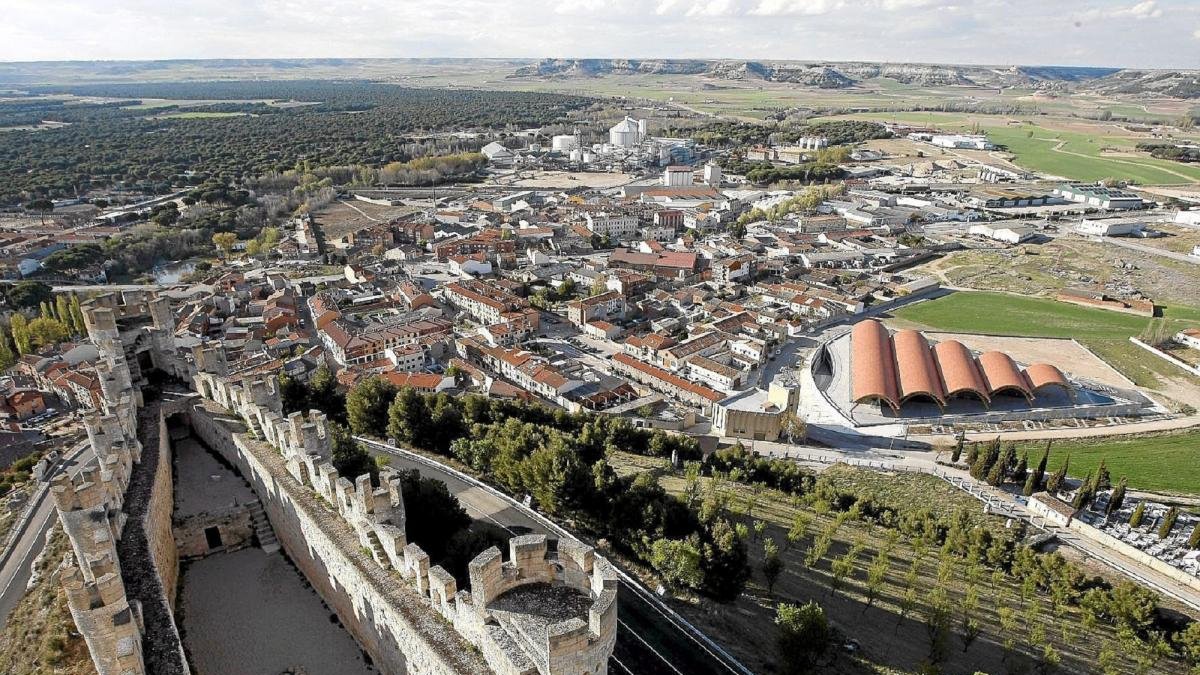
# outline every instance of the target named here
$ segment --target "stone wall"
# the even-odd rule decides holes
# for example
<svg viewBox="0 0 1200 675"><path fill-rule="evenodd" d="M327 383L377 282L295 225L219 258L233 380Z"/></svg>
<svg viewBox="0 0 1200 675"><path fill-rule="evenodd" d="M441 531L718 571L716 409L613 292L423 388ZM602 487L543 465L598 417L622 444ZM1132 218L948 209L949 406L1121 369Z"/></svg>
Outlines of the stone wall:
<svg viewBox="0 0 1200 675"><path fill-rule="evenodd" d="M216 527L220 534L222 546L217 550L225 552L233 552L252 545L255 531L249 505L238 505L217 511L193 515L175 522L173 529L176 547L181 558L188 559L206 556L214 552L209 546L206 534L207 528Z"/></svg>
<svg viewBox="0 0 1200 675"><path fill-rule="evenodd" d="M245 425L212 401L199 401L191 413L193 431L206 444L239 469L260 497L274 531L285 551L383 673L479 673L489 669L477 653L434 612L429 611L428 602L409 587L397 573L388 574L364 550L355 531L330 510L332 506L314 490L298 483L288 472L279 450L245 435Z"/></svg>
<svg viewBox="0 0 1200 675"><path fill-rule="evenodd" d="M166 422L166 410L160 410L159 419L158 460L145 522L149 548L153 563L171 610L175 610L179 571L179 556L172 530L173 497L172 450Z"/></svg>

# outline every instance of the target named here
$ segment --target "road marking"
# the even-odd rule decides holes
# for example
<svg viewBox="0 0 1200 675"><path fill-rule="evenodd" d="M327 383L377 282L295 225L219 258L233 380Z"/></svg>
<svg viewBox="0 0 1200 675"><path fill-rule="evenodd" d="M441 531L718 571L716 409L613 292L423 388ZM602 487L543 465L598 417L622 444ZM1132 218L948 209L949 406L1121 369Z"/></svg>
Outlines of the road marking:
<svg viewBox="0 0 1200 675"><path fill-rule="evenodd" d="M610 655L611 660L621 667L624 671L630 675L634 675L633 671L630 669L623 663L614 655Z"/></svg>
<svg viewBox="0 0 1200 675"><path fill-rule="evenodd" d="M618 624L623 627L649 649L665 663L676 673L679 675L685 675L669 661L657 650L648 643L639 635L635 632L622 620L618 617Z"/></svg>

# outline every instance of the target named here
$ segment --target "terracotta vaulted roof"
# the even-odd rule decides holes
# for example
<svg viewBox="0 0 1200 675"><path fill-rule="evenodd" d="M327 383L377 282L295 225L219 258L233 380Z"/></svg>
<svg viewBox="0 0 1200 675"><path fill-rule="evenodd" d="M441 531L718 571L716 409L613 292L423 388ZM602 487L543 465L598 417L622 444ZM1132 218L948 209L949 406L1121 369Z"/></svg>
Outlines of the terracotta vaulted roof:
<svg viewBox="0 0 1200 675"><path fill-rule="evenodd" d="M899 393L892 342L882 324L874 320L865 320L855 325L852 331L851 341L852 395L855 402L874 400L886 402L894 409L899 409Z"/></svg>
<svg viewBox="0 0 1200 675"><path fill-rule="evenodd" d="M963 393L973 393L987 403L990 399L986 383L972 354L962 343L955 340L949 340L933 346L934 354L939 367L947 396Z"/></svg>
<svg viewBox="0 0 1200 675"><path fill-rule="evenodd" d="M1003 392L1017 393L1032 401L1039 391L1047 387L1060 387L1073 395L1073 387L1065 375L1055 366L1043 363L1033 364L1022 370L1007 353L995 351L986 352L976 358L960 341L948 340L931 346L923 334L912 330L899 330L892 336L878 320L868 319L855 325L851 333L851 392L854 403L873 402L885 403L895 410L914 396L926 396L944 408L949 398L965 394L974 395L988 405L994 396Z"/></svg>
<svg viewBox="0 0 1200 675"><path fill-rule="evenodd" d="M979 362L989 389L989 395L994 395L1003 391L1016 391L1028 398L1032 397L1028 381L1009 355L996 351L982 353L979 357Z"/></svg>
<svg viewBox="0 0 1200 675"><path fill-rule="evenodd" d="M899 379L900 403L914 396L926 396L933 399L942 407L945 403L944 391L938 368L933 358L929 343L921 333L913 330L901 330L892 336Z"/></svg>

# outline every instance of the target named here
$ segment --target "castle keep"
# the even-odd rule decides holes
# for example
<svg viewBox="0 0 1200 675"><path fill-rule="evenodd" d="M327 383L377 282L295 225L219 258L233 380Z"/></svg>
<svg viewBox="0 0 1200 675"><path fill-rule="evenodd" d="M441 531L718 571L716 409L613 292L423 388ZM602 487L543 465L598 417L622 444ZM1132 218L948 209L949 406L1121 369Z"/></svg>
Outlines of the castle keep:
<svg viewBox="0 0 1200 675"><path fill-rule="evenodd" d="M101 352L104 411L85 420L89 439L99 463L73 478L59 475L51 488L71 548L62 575L72 615L100 675L189 673L173 614L181 546L191 556L190 533L172 532L171 442L167 418L184 419L196 436L240 473L256 494L254 522L242 517L239 529L268 528L257 540L280 546L379 669L386 673L500 673L506 675L593 675L606 673L617 630L616 576L609 562L576 540L550 541L540 534L512 538L506 554L494 547L479 554L469 565L470 587L463 589L417 545L407 541L405 522L422 514L405 512L398 474L384 468L375 487L368 476L340 476L334 467L327 421L320 411L284 415L274 375L232 372L223 346L211 343L177 351L172 337L173 323L168 300L137 292L99 297L84 304L88 333ZM152 369L187 382L196 392L143 398L142 389Z"/></svg>

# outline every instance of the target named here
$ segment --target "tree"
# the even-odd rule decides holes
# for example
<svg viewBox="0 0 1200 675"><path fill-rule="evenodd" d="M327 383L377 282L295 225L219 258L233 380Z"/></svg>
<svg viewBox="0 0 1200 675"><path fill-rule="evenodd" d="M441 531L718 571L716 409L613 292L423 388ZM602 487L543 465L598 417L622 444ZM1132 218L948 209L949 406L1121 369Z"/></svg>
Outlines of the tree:
<svg viewBox="0 0 1200 675"><path fill-rule="evenodd" d="M973 466L978 458L980 450L980 445L978 441L974 441L967 451L965 461L968 466Z"/></svg>
<svg viewBox="0 0 1200 675"><path fill-rule="evenodd" d="M212 243L222 252L222 256L227 258L232 251L234 246L238 240L237 234L232 232L219 232L212 236Z"/></svg>
<svg viewBox="0 0 1200 675"><path fill-rule="evenodd" d="M18 312L12 315L10 319L10 330L14 344L19 354L24 355L32 352L33 348L32 339L28 329L28 322L22 313Z"/></svg>
<svg viewBox="0 0 1200 675"><path fill-rule="evenodd" d="M387 411L387 434L399 443L416 445L423 448L430 448L429 439L431 415L424 398L411 387L405 387L396 394Z"/></svg>
<svg viewBox="0 0 1200 675"><path fill-rule="evenodd" d="M871 607L873 603L880 593L885 582L890 566L890 556L886 550L881 550L877 554L874 560L867 571L866 588L867 603L864 609Z"/></svg>
<svg viewBox="0 0 1200 675"><path fill-rule="evenodd" d="M1093 495L1098 493L1102 490L1111 486L1111 476L1104 459L1102 458L1098 467L1096 473L1091 482L1091 492Z"/></svg>
<svg viewBox="0 0 1200 675"><path fill-rule="evenodd" d="M306 412L309 408L308 388L301 382L286 374L278 375L280 397L284 416L294 412Z"/></svg>
<svg viewBox="0 0 1200 675"><path fill-rule="evenodd" d="M77 327L70 309L69 301L66 294L58 294L55 298L55 315L57 319L66 325L70 333L74 335L82 333L82 327Z"/></svg>
<svg viewBox="0 0 1200 675"><path fill-rule="evenodd" d="M1028 463L1028 450L1024 450L1021 454L1016 468L1011 475L1011 480L1015 483L1024 484L1029 474Z"/></svg>
<svg viewBox="0 0 1200 675"><path fill-rule="evenodd" d="M40 215L41 224L45 225L45 218L47 214L53 212L55 207L51 200L43 198L39 198L30 201L24 204L24 208L28 211L36 212Z"/></svg>
<svg viewBox="0 0 1200 675"><path fill-rule="evenodd" d="M52 318L40 317L28 322L28 333L34 349L48 345L53 345L66 340L70 333L65 324Z"/></svg>
<svg viewBox="0 0 1200 675"><path fill-rule="evenodd" d="M746 545L726 519L718 518L711 527L709 541L702 546L702 563L701 567L704 571L704 590L713 598L723 602L731 601L740 595L750 574Z"/></svg>
<svg viewBox="0 0 1200 675"><path fill-rule="evenodd" d="M1050 453L1051 441L1047 441L1047 445L1034 473L1035 478L1034 483L1034 491L1041 489L1044 484L1045 474L1047 468L1048 458Z"/></svg>
<svg viewBox="0 0 1200 675"><path fill-rule="evenodd" d="M948 646L951 616L950 604L945 589L939 586L929 593L928 601L924 608L924 621L929 643L929 654L927 658L927 663L936 668L945 658L945 652Z"/></svg>
<svg viewBox="0 0 1200 675"><path fill-rule="evenodd" d="M806 535L812 519L807 513L801 511L796 513L791 526L786 535L786 541L785 550L802 541Z"/></svg>
<svg viewBox="0 0 1200 675"><path fill-rule="evenodd" d="M1046 486L1046 491L1056 495L1063 487L1069 467L1070 458L1070 454L1068 453L1059 469L1055 471L1047 481Z"/></svg>
<svg viewBox="0 0 1200 675"><path fill-rule="evenodd" d="M698 538L693 536L683 540L657 539L652 543L649 562L651 566L669 587L698 589L702 586L703 573L700 567L700 551Z"/></svg>
<svg viewBox="0 0 1200 675"><path fill-rule="evenodd" d="M831 638L831 632L823 608L814 601L799 606L788 603L780 603L777 607L775 623L779 628L779 635L777 639L777 650L780 672L788 675L812 672L818 658L825 653Z"/></svg>
<svg viewBox="0 0 1200 675"><path fill-rule="evenodd" d="M9 339L2 325L0 325L0 374L15 364L16 360L16 355L9 344Z"/></svg>
<svg viewBox="0 0 1200 675"><path fill-rule="evenodd" d="M1092 477L1091 471L1087 476L1081 483L1076 492L1072 501L1072 505L1076 510L1080 510L1086 508L1095 496L1091 493Z"/></svg>
<svg viewBox="0 0 1200 675"><path fill-rule="evenodd" d="M959 461L963 451L965 440L965 436L960 435L957 440L955 447L952 453L951 460L951 464L957 464Z"/></svg>
<svg viewBox="0 0 1200 675"><path fill-rule="evenodd" d="M70 312L76 327L76 332L80 335L85 335L87 331L87 327L80 303L78 295L72 294L70 300Z"/></svg>
<svg viewBox="0 0 1200 675"><path fill-rule="evenodd" d="M773 588L784 568L784 563L779 554L779 549L775 542L771 537L764 540L764 557L761 568L765 580L767 585L768 595L773 594Z"/></svg>
<svg viewBox="0 0 1200 675"><path fill-rule="evenodd" d="M35 308L52 297L52 287L42 282L25 280L12 285L7 293L8 303L19 309L30 309Z"/></svg>
<svg viewBox="0 0 1200 675"><path fill-rule="evenodd" d="M1026 479L1023 487L1022 494L1027 497L1031 496L1036 490L1036 473L1030 472Z"/></svg>
<svg viewBox="0 0 1200 675"><path fill-rule="evenodd" d="M330 437L332 453L332 458L331 462L340 475L353 483L360 476L366 474L372 475L373 481L378 477L378 468L367 451L355 441L346 427L335 422L329 422L328 427Z"/></svg>
<svg viewBox="0 0 1200 675"><path fill-rule="evenodd" d="M308 382L308 406L320 410L326 414L329 419L343 423L347 422L346 398L339 389L334 374L326 364L322 363L313 373Z"/></svg>
<svg viewBox="0 0 1200 675"><path fill-rule="evenodd" d="M1126 491L1126 477L1123 475L1118 484L1113 490L1106 506L1105 513L1106 517L1110 516L1114 513L1118 512L1123 505Z"/></svg>
<svg viewBox="0 0 1200 675"><path fill-rule="evenodd" d="M1138 503L1131 516L1129 523L1131 528L1134 529L1139 528L1144 519L1145 505L1145 501Z"/></svg>
<svg viewBox="0 0 1200 675"><path fill-rule="evenodd" d="M1195 550L1196 549L1200 549L1200 522L1197 522L1193 529L1188 541L1188 548Z"/></svg>
<svg viewBox="0 0 1200 675"><path fill-rule="evenodd" d="M388 425L388 407L396 396L396 387L380 377L376 376L365 379L357 384L348 394L346 400L347 419L351 430L356 434L366 434L381 437L386 433Z"/></svg>
<svg viewBox="0 0 1200 675"><path fill-rule="evenodd" d="M1158 529L1158 535L1160 539L1165 539L1169 537L1176 523L1178 517L1179 511L1178 507L1172 505L1167 512Z"/></svg>
<svg viewBox="0 0 1200 675"><path fill-rule="evenodd" d="M1200 621L1193 621L1188 625L1186 629L1176 634L1175 639L1181 654L1192 668L1194 673L1200 666Z"/></svg>

